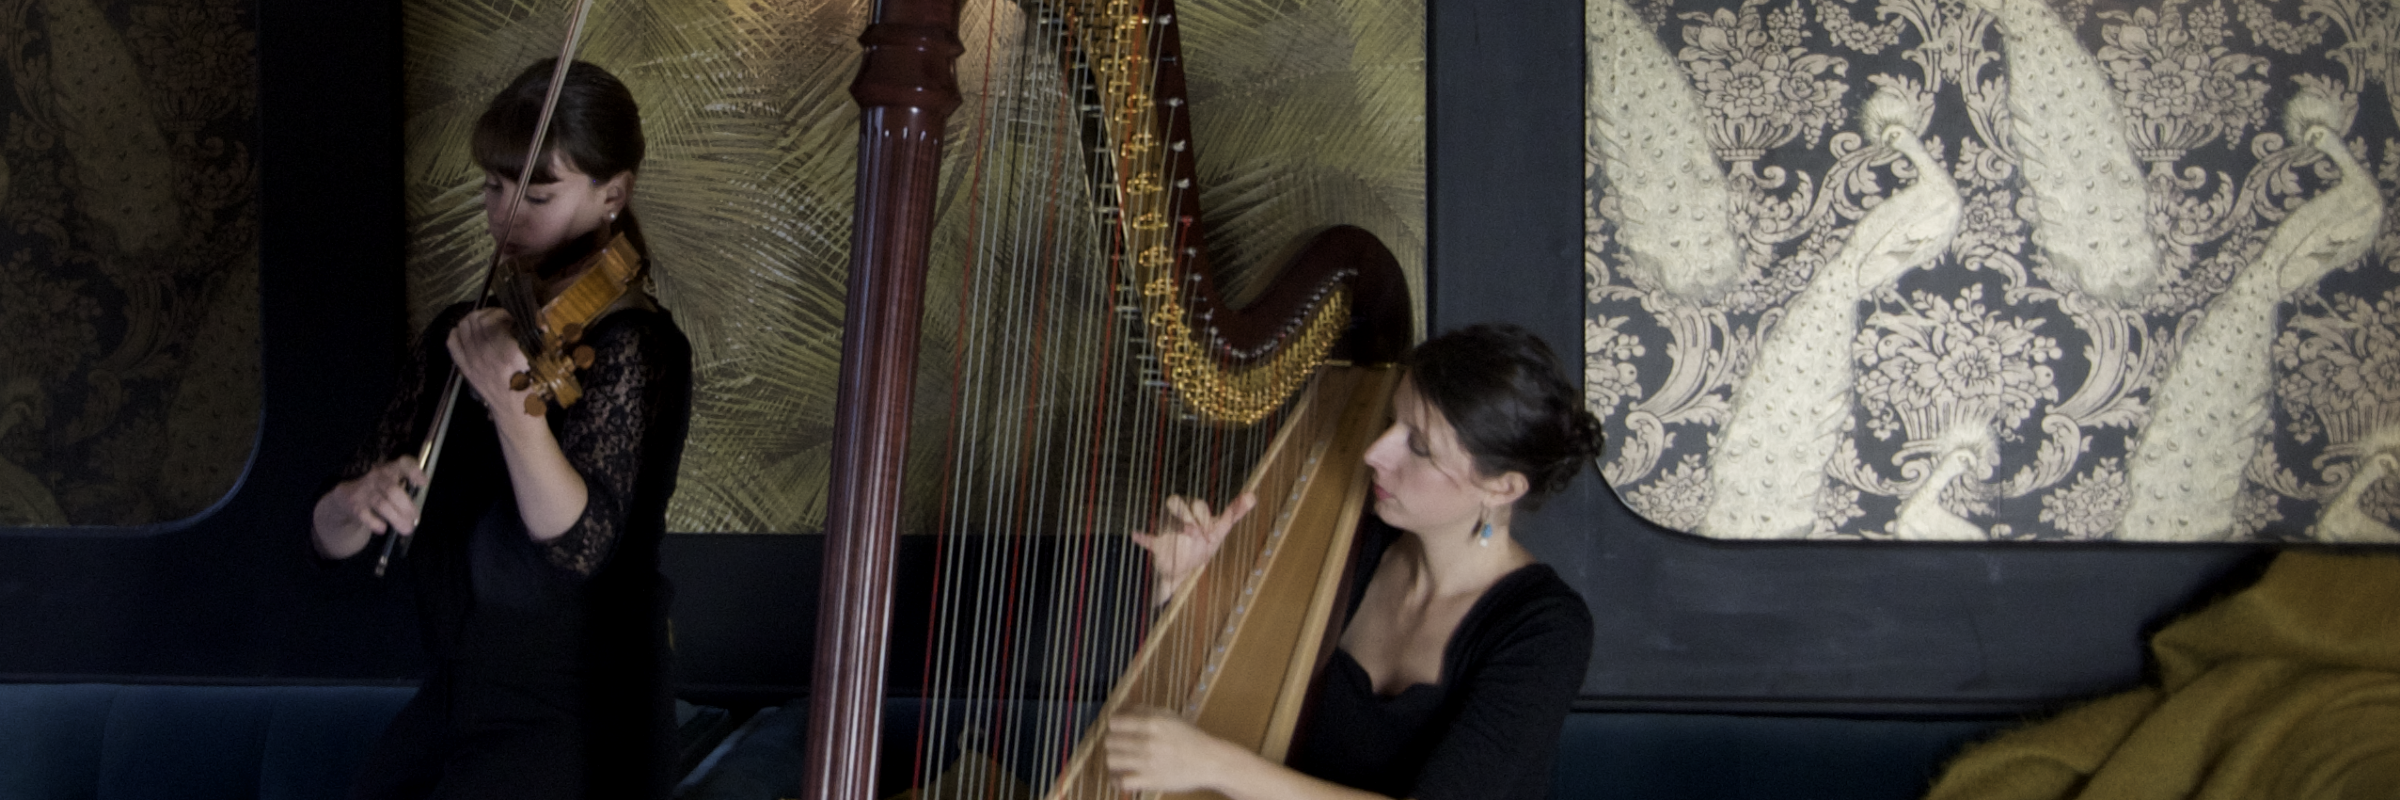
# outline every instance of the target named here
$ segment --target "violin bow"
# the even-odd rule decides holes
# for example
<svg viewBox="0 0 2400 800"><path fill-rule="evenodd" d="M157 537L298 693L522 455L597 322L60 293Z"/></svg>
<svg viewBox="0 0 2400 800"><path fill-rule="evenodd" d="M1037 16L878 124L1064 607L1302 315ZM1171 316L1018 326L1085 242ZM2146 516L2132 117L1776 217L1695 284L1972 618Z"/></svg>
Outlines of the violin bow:
<svg viewBox="0 0 2400 800"><path fill-rule="evenodd" d="M566 75L573 61L593 0L576 0L569 20L567 34L554 65L540 114L516 183L517 191L512 195L502 222L500 240L504 241L513 228L527 188L536 170ZM425 482L408 488L412 505L421 514L429 488L441 455L463 382L462 374L453 362L436 414L417 455L417 465L426 478ZM404 559L413 535L387 534L374 569L375 576L383 577L395 555ZM478 294L474 307L479 311L493 294L503 259L496 245L486 271L483 291Z"/></svg>

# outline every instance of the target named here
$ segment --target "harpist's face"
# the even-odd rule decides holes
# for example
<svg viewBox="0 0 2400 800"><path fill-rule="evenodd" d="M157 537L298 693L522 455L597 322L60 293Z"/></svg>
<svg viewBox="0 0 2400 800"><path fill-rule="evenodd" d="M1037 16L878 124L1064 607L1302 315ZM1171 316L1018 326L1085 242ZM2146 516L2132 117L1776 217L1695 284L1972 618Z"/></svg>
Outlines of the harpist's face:
<svg viewBox="0 0 2400 800"><path fill-rule="evenodd" d="M545 182L536 181L527 187L512 226L508 218L510 203L519 188L514 175L503 176L486 170L483 193L488 229L504 257L543 256L566 242L596 231L614 213L623 208L630 185L631 173L625 173L601 182L575 168L568 159L554 156L550 167L556 180Z"/></svg>
<svg viewBox="0 0 2400 800"><path fill-rule="evenodd" d="M1370 447L1364 459L1373 472L1375 511L1387 524L1428 537L1468 534L1498 495L1493 491L1492 480L1478 475L1471 457L1462 446L1452 426L1433 405L1419 395L1410 379L1402 378L1392 397L1393 423Z"/></svg>

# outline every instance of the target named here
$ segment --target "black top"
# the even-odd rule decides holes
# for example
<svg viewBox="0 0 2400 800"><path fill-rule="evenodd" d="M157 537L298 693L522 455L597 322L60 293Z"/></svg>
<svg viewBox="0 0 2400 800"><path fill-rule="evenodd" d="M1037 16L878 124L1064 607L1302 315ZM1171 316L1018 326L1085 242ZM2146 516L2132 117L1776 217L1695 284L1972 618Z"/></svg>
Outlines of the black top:
<svg viewBox="0 0 2400 800"><path fill-rule="evenodd" d="M1439 800L1498 798L1540 800L1548 795L1555 752L1566 713L1580 689L1592 643L1592 619L1581 597L1547 565L1531 564L1507 574L1486 591L1466 613L1444 650L1440 683L1413 685L1390 697L1376 695L1370 676L1346 651L1336 648L1316 687L1306 721L1286 762L1296 770L1333 782L1394 797ZM1354 575L1371 576L1401 532L1371 516L1362 523ZM1354 614L1370 580L1355 580L1349 607Z"/></svg>
<svg viewBox="0 0 2400 800"><path fill-rule="evenodd" d="M490 413L522 414L522 408L486 410L463 383L411 550L393 569L414 580L424 643L445 675L509 686L554 700L592 724L594 754L648 745L664 732L658 710L672 711L666 620L672 590L659 569L659 550L690 416L690 344L665 311L628 308L603 317L584 334L596 357L578 376L583 396L575 406L548 411L546 422L588 491L583 515L561 536L548 542L533 542L521 520ZM347 481L392 458L418 452L454 366L445 344L449 332L471 308L462 302L436 316L406 361L398 388L374 433L341 476ZM381 552L380 539L344 566L361 570Z"/></svg>

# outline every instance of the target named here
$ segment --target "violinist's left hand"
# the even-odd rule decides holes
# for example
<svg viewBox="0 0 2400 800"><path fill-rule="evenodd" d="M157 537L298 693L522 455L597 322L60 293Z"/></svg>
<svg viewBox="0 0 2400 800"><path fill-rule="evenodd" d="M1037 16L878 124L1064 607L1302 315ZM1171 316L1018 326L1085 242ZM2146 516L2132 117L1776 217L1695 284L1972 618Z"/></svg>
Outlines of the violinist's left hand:
<svg viewBox="0 0 2400 800"><path fill-rule="evenodd" d="M512 376L529 369L529 360L511 333L511 316L501 308L483 308L468 313L453 329L447 339L447 349L461 373L479 398L497 419L503 410L522 416L526 396L532 389L518 390L510 388Z"/></svg>
<svg viewBox="0 0 2400 800"><path fill-rule="evenodd" d="M527 398L536 391L530 386L521 390L509 387L513 376L528 369L529 359L510 332L510 314L496 307L472 311L452 330L446 344L461 374L488 409L527 533L537 542L548 542L565 534L580 518L589 499L587 483L563 453L544 416L525 412Z"/></svg>

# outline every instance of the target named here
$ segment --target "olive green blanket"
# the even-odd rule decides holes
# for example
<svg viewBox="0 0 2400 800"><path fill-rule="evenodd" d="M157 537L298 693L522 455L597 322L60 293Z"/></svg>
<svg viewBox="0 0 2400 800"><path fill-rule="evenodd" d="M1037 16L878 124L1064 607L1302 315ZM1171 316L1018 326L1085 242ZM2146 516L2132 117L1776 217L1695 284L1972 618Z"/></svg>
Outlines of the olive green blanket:
<svg viewBox="0 0 2400 800"><path fill-rule="evenodd" d="M1970 748L1949 765L1927 800L1980 800L2048 798L2191 798L2195 800L2289 798L2400 799L2400 554L2356 555L2288 550L2276 558L2258 583L2165 627L2151 641L2158 677L2141 688L2092 702Z"/></svg>

